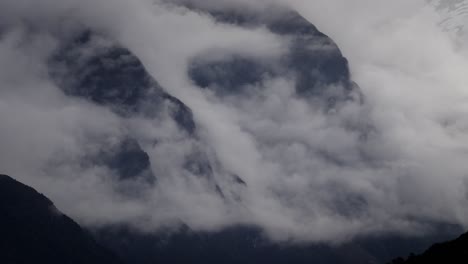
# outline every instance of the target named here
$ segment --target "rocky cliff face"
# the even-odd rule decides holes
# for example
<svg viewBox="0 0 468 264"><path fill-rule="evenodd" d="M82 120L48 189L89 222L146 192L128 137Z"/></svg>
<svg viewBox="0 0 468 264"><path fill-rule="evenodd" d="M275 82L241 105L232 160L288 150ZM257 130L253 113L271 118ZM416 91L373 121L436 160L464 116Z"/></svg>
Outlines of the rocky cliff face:
<svg viewBox="0 0 468 264"><path fill-rule="evenodd" d="M87 30L81 30L69 36L62 37L59 47L50 60L50 74L58 85L67 95L83 99L107 108L124 118L155 118L167 111L167 106L170 105L169 114L178 127L190 137L196 138L196 126L192 112L183 102L167 93L151 75L146 70L139 59L127 49L123 48L116 42L98 33ZM158 179L151 167L149 156L142 148L132 131L128 131L126 135L117 144L110 146L105 146L94 156L90 157L90 162L106 166L121 180L130 180L153 184ZM188 169L195 174L202 174L210 178L210 166L209 161L203 159L203 155L199 155L197 160L187 157ZM153 139L156 145L159 140L155 135Z"/></svg>
<svg viewBox="0 0 468 264"><path fill-rule="evenodd" d="M280 7L273 6L269 8L258 10L241 10L237 9L219 10L202 9L201 11L210 14L220 23L233 24L241 27L252 28L266 27L269 31L291 42L288 51L280 58L274 61L263 61L250 57L235 56L207 62L203 62L203 58L195 59L189 69L189 74L196 84L203 88L212 88L218 92L230 94L234 93L245 92L246 87L254 85L260 82L266 76L271 77L289 75L296 79L296 93L303 98L319 98L328 103L331 108L337 103L358 98L353 98L353 92L359 94L359 88L352 82L347 61L342 55L336 44L327 36L321 32L312 24L295 11ZM331 86L340 88L334 90Z"/></svg>

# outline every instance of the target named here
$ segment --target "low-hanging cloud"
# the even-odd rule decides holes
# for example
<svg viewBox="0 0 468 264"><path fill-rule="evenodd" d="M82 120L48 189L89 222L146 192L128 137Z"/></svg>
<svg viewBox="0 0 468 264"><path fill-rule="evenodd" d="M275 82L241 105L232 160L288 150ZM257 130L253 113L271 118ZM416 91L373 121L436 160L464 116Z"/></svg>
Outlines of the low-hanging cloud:
<svg viewBox="0 0 468 264"><path fill-rule="evenodd" d="M415 235L429 231L431 223L448 223L466 226L467 173L468 165L466 87L468 81L464 70L468 68L468 49L452 34L440 26L441 16L424 1L375 1L365 0L263 1L254 5L256 9L270 4L291 6L335 40L349 61L353 80L359 84L364 100L349 100L329 111L323 111L322 101L297 97L294 76L288 73L263 76L243 93L221 96L212 90L197 87L187 74L191 62L196 59L219 61L236 55L276 64L291 46L291 39L274 34L266 26L244 27L219 22L202 11L195 11L170 1L63 1L47 0L37 9L30 8L31 0L1 2L0 23L0 132L0 170L36 187L54 200L60 209L92 227L124 222L147 232L184 223L197 230L214 230L228 226L243 224L260 226L274 239L337 242L358 236L394 232ZM57 45L56 32L83 26L105 33L138 56L150 74L170 93L192 109L198 129L198 136L194 138L181 131L170 117L170 104L157 116L122 117L102 106L63 94L47 74L47 60ZM152 169L159 180L153 187L117 182L108 168L98 165L90 166L83 161L128 135L136 138L150 157ZM214 178L196 177L183 169L185 155L201 150L213 164ZM206 1L203 7L220 9L249 5L247 1ZM229 175L239 175L247 186L235 184ZM141 194L136 197L121 191L122 187ZM215 187L219 185L228 199L223 199ZM340 92L340 87L331 87L325 89ZM65 21L62 28L55 24ZM30 29L31 20L36 28Z"/></svg>

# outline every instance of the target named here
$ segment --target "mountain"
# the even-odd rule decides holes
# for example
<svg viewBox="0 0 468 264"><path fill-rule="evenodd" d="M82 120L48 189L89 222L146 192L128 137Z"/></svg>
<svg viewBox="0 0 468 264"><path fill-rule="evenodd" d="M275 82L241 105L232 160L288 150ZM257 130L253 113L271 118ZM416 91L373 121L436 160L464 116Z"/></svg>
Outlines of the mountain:
<svg viewBox="0 0 468 264"><path fill-rule="evenodd" d="M448 242L434 244L430 248L420 255L415 255L413 254L405 260L403 258L399 258L392 261L391 264L433 264L446 263L457 264L468 263L468 233L465 233L456 239Z"/></svg>
<svg viewBox="0 0 468 264"><path fill-rule="evenodd" d="M233 9L219 10L203 9L188 5L188 7L209 16L218 23L250 28L267 27L273 34L291 43L288 51L282 56L272 61L261 60L254 56L236 54L220 58L208 59L203 56L194 57L189 62L187 74L197 88L213 90L221 99L227 96L238 97L244 96L266 76L270 78L292 76L297 80L295 86L297 95L307 100L312 100L326 111L334 109L350 100L360 100L360 89L351 79L348 62L332 39L321 32L297 12L284 7L275 6L265 10L243 10ZM188 139L198 143L198 129L192 109L179 99L173 96L152 76L148 73L140 59L130 50L122 46L119 42L102 32L88 28L81 28L56 36L59 46L48 61L49 74L54 82L66 95L88 101L108 109L123 118L138 118L155 119L169 109L170 117ZM87 154L83 165L90 167L97 165L108 168L117 180L123 183L135 182L141 186L151 186L157 183L158 174L166 172L153 171L158 161L150 158L136 132L127 127L126 134L114 144L105 144L95 147L98 151ZM199 143L185 153L182 170L188 174L206 179L210 182L211 190L224 199L238 200L239 195L222 187L219 181L229 182L241 188L246 188L248 184L243 177L223 167L211 147ZM152 147L157 149L161 140L158 136L154 134ZM274 12L275 16L269 16L270 12Z"/></svg>
<svg viewBox="0 0 468 264"><path fill-rule="evenodd" d="M115 257L99 245L96 241L112 250L129 263L145 264L156 263L338 263L380 263L395 256L418 250L452 231L441 230L433 237L409 238L387 235L371 238L360 238L341 245L281 243L269 240L259 225L233 225L211 232L192 230L188 223L182 223L182 229L140 232L130 223L89 228L94 239L69 218L60 213L47 198L6 176L1 176L0 185L1 210L5 212L1 220L3 239L0 252L5 252L6 263L119 263ZM130 126L125 127L125 120L135 118L155 120L168 111L170 119L184 133L184 138L198 143L184 153L181 168L183 176L203 178L210 186L202 191L217 193L223 204L243 206L242 196L233 192L239 189L248 190L249 184L244 177L224 168L215 151L199 138L200 128L196 122L196 112L180 99L172 95L148 72L140 59L130 50L104 32L91 28L82 28L58 37L58 48L48 61L49 73L58 88L67 96L94 104L112 112L122 120L123 136L110 145L105 142L95 145L77 161L82 168L104 167L110 171L117 185L136 182L145 188L130 188L123 195L137 196L147 188L158 187L159 179L166 170L158 170L158 160L151 158L145 144L158 150L161 139L156 132L149 142L144 142ZM186 4L185 8L194 10L219 24L247 29L261 29L288 43L287 50L278 57L262 60L245 52L226 56L208 56L204 54L190 58L186 73L194 88L214 95L220 105L233 98L244 100L253 89L267 89L258 84L265 78L290 77L295 80L293 90L294 96L320 110L324 118L331 116L349 101L360 103L363 98L358 85L352 81L347 61L334 41L295 11L277 6L264 9L214 9ZM343 199L328 201L337 214L350 215L366 204L366 199L343 193ZM311 149L327 162L339 166L346 166L339 153L329 154L320 149ZM367 127L361 127L350 120L345 130L356 132L356 137L364 139ZM240 188L225 188L219 183L221 177L229 177L230 181L223 181ZM180 144L176 140L170 144Z"/></svg>
<svg viewBox="0 0 468 264"><path fill-rule="evenodd" d="M292 44L289 51L276 61L263 61L244 55L234 55L210 60L204 57L194 57L188 68L188 75L198 88L212 91L220 98L237 96L249 93L253 86L261 81L264 76L275 76L287 73L297 77L296 92L301 98L323 104L325 111L329 108L338 108L348 100L360 101L359 87L352 81L347 62L336 44L296 11L274 7L266 10L212 9L187 5L187 7L212 17L217 23L235 25L248 28L265 27L278 36L290 40ZM383 263L394 256L424 248L445 234L452 234L453 230L442 230L435 236L408 239L390 235L353 241L339 246L331 246L323 244L311 244L277 243L269 240L258 226L235 226L213 232L199 232L186 226L179 230L143 233L126 226L108 226L93 231L98 241L112 249L128 262L145 264L156 263L224 263L229 264L248 263ZM209 162L205 167L197 171L202 175L213 170ZM250 187L240 177L239 181L245 189ZM272 11L278 15L269 16ZM334 90L330 87L339 88Z"/></svg>
<svg viewBox="0 0 468 264"><path fill-rule="evenodd" d="M187 74L197 88L214 92L220 99L245 95L266 76L271 77L289 75L296 78L295 88L297 96L323 106L324 110L336 108L350 100L357 101L361 100L359 88L352 80L347 61L334 41L295 11L280 7L256 10L203 8L187 4L186 7L210 17L219 24L234 25L243 28L265 28L278 37L287 40L292 44L282 57L269 61L264 61L252 56L238 54L208 59L204 56L194 57L189 63ZM391 236L352 242L336 247L320 244L309 244L299 245L269 241L258 226L234 226L214 232L198 232L187 226L181 230L149 233L140 233L127 226L118 226L108 226L92 230L97 240L113 250L129 263L265 263L379 263L398 255L430 245L434 238L407 240ZM132 52L104 34L87 29L66 38L50 62L50 71L57 84L66 94L92 102L107 108L124 117L151 117L160 114L167 103L175 106L171 115L175 123L191 138L197 139L198 128L191 109L180 100L172 96L146 70L143 64ZM92 161L110 167L120 180L142 180L148 184L157 184L158 172L152 170L151 160L131 131L116 147L104 148ZM184 168L193 175L210 179L213 188L227 202L234 202L218 184L215 175L216 160L207 158L206 149L201 147L186 157ZM227 173L234 179L232 183L248 189L248 182L233 173ZM155 135L154 140L157 149L159 138Z"/></svg>
<svg viewBox="0 0 468 264"><path fill-rule="evenodd" d="M92 237L70 218L60 212L48 198L29 187L5 175L0 175L0 210L1 214L0 221L0 262L6 264L27 264L32 263L65 264L81 264L85 263L92 264L115 264L122 263L116 256L96 242Z"/></svg>

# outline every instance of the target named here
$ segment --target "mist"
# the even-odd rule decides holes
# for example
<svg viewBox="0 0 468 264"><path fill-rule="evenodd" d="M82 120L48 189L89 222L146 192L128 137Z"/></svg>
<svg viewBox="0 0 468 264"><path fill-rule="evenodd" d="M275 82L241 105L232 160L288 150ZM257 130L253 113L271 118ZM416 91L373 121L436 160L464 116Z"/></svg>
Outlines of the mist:
<svg viewBox="0 0 468 264"><path fill-rule="evenodd" d="M274 33L264 26L248 27L219 22L206 13L181 6L180 1L118 0L80 1L6 1L0 4L0 171L33 186L51 198L58 208L88 227L99 227L114 224L126 224L144 232L152 232L185 224L194 230L213 231L236 225L260 226L271 239L338 243L362 236L394 233L410 236L429 234L436 223L467 226L468 149L467 88L468 48L461 40L463 32L455 33L442 25L443 16L426 1L325 0L263 1L252 4L247 1L190 1L202 9L249 8L262 9L272 5L285 5L296 10L324 33L333 39L349 62L352 79L359 86L360 92L352 94L352 99L324 112L322 100L300 98L295 91L296 78L287 73L273 76L265 75L246 92L221 95L209 89L201 89L190 79L188 72L194 60L215 61L234 56L244 56L270 64L276 64L291 47L291 39ZM58 46L57 32L71 32L82 26L104 33L135 54L142 62L149 73L172 95L178 98L192 110L199 134L195 138L180 129L170 117L170 105L164 105L165 111L150 117L122 117L103 106L64 94L47 73L47 59ZM149 187L136 182L119 182L106 167L99 164L82 165L102 149L122 141L127 133L135 137L149 155L152 170L159 180ZM184 157L200 149L214 165L214 179L195 177L183 169ZM238 175L247 185L242 186L233 182L229 175ZM213 180L224 190L224 199L217 193ZM323 87L333 93L339 93L343 87ZM313 48L320 52L331 48L323 44Z"/></svg>

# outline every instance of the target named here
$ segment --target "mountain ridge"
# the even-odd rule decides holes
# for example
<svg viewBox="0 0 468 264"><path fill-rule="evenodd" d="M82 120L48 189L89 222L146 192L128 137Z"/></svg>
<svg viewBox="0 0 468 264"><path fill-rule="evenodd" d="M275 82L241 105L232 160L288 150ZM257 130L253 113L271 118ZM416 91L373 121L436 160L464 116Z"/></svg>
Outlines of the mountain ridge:
<svg viewBox="0 0 468 264"><path fill-rule="evenodd" d="M123 264L120 260L112 253L97 243L90 234L85 231L69 217L61 213L54 205L52 201L32 188L21 183L6 175L0 175L0 210L1 214L0 221L0 262L8 264L47 263L51 264L58 263L81 264L85 263L94 264Z"/></svg>
<svg viewBox="0 0 468 264"><path fill-rule="evenodd" d="M468 262L468 233L464 233L457 238L456 239L445 242L436 243L422 253L418 255L412 254L407 258L405 259L401 257L394 259L390 264L436 264L441 263L462 264Z"/></svg>

